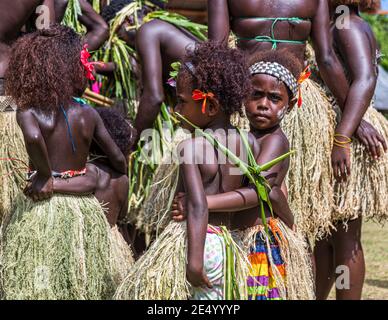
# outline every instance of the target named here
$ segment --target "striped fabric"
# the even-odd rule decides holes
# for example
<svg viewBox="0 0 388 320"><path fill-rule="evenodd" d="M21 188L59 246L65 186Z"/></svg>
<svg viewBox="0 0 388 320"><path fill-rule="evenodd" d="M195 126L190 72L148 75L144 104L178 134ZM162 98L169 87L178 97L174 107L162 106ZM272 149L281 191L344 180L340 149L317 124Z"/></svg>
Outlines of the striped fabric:
<svg viewBox="0 0 388 320"><path fill-rule="evenodd" d="M281 255L279 246L271 230L269 230L271 238L270 249L268 247L261 232L256 235L255 247L252 248L248 258L252 266L250 272L250 274L247 280L248 290L248 300L281 300L280 296L273 273L272 268L276 267L283 278L285 278L285 266ZM271 250L272 260L274 265L271 266L271 260L269 256L269 250Z"/></svg>

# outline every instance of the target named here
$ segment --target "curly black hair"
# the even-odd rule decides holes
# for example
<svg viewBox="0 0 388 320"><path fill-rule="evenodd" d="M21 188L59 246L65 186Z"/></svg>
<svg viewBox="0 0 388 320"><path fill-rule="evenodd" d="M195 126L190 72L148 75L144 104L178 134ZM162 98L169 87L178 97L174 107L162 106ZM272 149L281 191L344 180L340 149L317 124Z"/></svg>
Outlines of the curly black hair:
<svg viewBox="0 0 388 320"><path fill-rule="evenodd" d="M198 43L193 51L188 51L179 71L190 77L192 80L193 89L199 89L205 92L212 92L220 103L222 109L227 115L231 115L236 112L241 113L244 99L249 95L251 87L249 70L246 62L246 58L241 50L228 48L221 44L213 41Z"/></svg>
<svg viewBox="0 0 388 320"><path fill-rule="evenodd" d="M284 49L278 50L267 50L259 51L251 56L248 61L250 66L256 63L261 61L268 62L275 62L282 65L291 72L296 79L298 79L300 75L303 70L303 66L297 57L288 50Z"/></svg>
<svg viewBox="0 0 388 320"><path fill-rule="evenodd" d="M102 18L109 24L110 21L115 17L117 13L123 9L126 6L133 2L135 0L112 0L110 4L106 6L102 9L101 14Z"/></svg>
<svg viewBox="0 0 388 320"><path fill-rule="evenodd" d="M126 158L128 157L136 135L135 130L131 124L124 117L120 112L114 109L110 108L95 108L101 117L106 128L114 142L115 142ZM95 143L92 143L90 150L91 153L101 154L101 151Z"/></svg>
<svg viewBox="0 0 388 320"><path fill-rule="evenodd" d="M12 47L11 56L8 68L5 75L6 81L6 94L12 96L20 109L35 108L45 112L58 110L59 106L65 106L69 104L73 96L77 96L84 91L87 83L85 76L85 70L81 62L80 57L82 46L81 37L74 31L71 28L59 25L55 25L47 29L43 29L19 38Z"/></svg>
<svg viewBox="0 0 388 320"><path fill-rule="evenodd" d="M112 19L114 19L118 12L122 10L125 7L133 2L135 0L112 0L110 4L106 6L102 9L101 14L102 18L109 24ZM163 2L155 0L150 0L149 2L160 8L164 9L165 8L165 4ZM150 10L148 7L142 6L146 13Z"/></svg>

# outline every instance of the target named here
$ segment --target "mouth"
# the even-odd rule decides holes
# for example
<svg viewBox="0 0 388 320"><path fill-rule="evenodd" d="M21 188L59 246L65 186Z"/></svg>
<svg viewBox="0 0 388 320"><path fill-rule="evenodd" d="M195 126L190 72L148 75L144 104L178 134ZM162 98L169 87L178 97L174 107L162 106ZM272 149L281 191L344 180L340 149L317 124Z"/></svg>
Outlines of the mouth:
<svg viewBox="0 0 388 320"><path fill-rule="evenodd" d="M263 122L261 121L267 121L268 119L268 117L262 114L257 114L256 116L255 114L253 118L255 119L255 121Z"/></svg>

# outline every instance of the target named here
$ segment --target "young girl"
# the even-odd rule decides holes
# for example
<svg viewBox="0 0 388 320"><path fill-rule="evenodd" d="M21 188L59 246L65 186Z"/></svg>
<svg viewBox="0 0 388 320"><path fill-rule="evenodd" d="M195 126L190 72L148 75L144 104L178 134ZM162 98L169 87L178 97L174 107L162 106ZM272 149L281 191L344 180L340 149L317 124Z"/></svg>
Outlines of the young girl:
<svg viewBox="0 0 388 320"><path fill-rule="evenodd" d="M27 35L18 40L13 47L10 64L7 73L7 91L15 100L18 106L17 119L22 130L28 154L31 160L30 182L23 192L35 201L40 201L52 196L53 186L53 176L63 179L84 174L91 141L95 141L108 157L113 168L124 174L127 169L125 157L111 138L97 112L89 106L79 104L75 97L80 96L85 89L86 77L90 77L91 65L80 57L84 55L80 38L72 29L62 26L54 27ZM48 200L35 203L20 193L11 215L4 225L2 236L2 282L5 299L95 299L110 298L115 288L112 268L109 226L101 206L95 197L89 196L80 197L57 195Z"/></svg>
<svg viewBox="0 0 388 320"><path fill-rule="evenodd" d="M218 150L202 137L193 137L181 143L179 148L183 153L178 191L186 191L188 212L187 229L184 223L170 223L146 252L136 263L114 296L119 299L186 299L190 297L197 299L214 299L233 298L242 298L246 296L245 285L245 277L247 273L247 266L245 260L227 230L233 227L232 214L225 212L208 216L206 195L235 190L243 185L241 173L235 176L229 172L236 167L228 161L222 162L222 152ZM236 50L223 48L213 43L201 43L193 52L189 53L182 66L178 77L177 94L179 101L176 110L192 123L203 129L213 130L215 139L229 142L228 146L240 150L241 138L230 124L230 114L241 110L243 99L249 92L249 74L241 53ZM224 263L235 262L233 280L230 273L224 274ZM183 121L183 127L194 133L194 129L190 123ZM235 283L236 287L231 289L229 283ZM225 296L224 287L229 289ZM250 143L255 144L251 136ZM191 287L190 293L187 280Z"/></svg>
<svg viewBox="0 0 388 320"><path fill-rule="evenodd" d="M215 195L207 195L207 201L210 212L227 211L236 212L233 219L242 231L235 232L244 244L252 266L247 282L248 286L249 298L254 300L281 299L314 299L312 272L305 244L300 235L290 230L294 227L293 216L287 202L282 186L288 170L289 160L284 160L263 174L270 185L269 195L275 217L272 217L268 206L266 210L270 233L268 236L259 220L258 196L256 190L249 188L238 189L231 192ZM287 51L266 51L254 55L250 62L251 82L253 87L252 94L245 104L247 116L249 120L252 134L256 137L260 150L257 162L262 164L290 151L288 141L280 126L281 122L285 114L296 104L297 82L302 68L297 59ZM185 198L184 194L179 194L174 201L172 214L175 221L181 221L184 216L185 206Z"/></svg>
<svg viewBox="0 0 388 320"><path fill-rule="evenodd" d="M91 159L86 166L86 175L65 180L61 179L54 179L53 189L55 193L79 195L93 194L104 207L107 211L107 219L111 227L112 235L112 252L114 260L114 267L117 272L117 277L116 282L122 281L133 263L133 259L131 250L128 244L130 240L125 219L128 213L128 199L129 183L127 175L117 172L110 164L106 156L94 141L90 148ZM119 112L112 109L104 108L98 108L97 111L101 117L110 135L127 159L135 137L134 130Z"/></svg>

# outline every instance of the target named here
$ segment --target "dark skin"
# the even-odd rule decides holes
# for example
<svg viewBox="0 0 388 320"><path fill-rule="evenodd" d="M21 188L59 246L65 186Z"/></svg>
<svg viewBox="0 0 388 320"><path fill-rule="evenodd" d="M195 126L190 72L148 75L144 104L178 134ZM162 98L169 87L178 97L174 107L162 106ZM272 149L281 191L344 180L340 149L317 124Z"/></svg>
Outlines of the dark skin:
<svg viewBox="0 0 388 320"><path fill-rule="evenodd" d="M92 161L86 165L87 173L83 176L75 177L67 180L61 179L54 179L53 189L55 193L78 195L84 195L93 194L99 202L104 204L104 206L107 210L107 219L111 227L113 227L122 219L127 215L128 209L128 200L129 180L127 176L118 172L112 168L105 157L103 157ZM128 243L130 243L130 239L127 228L123 227L119 225L119 229Z"/></svg>
<svg viewBox="0 0 388 320"><path fill-rule="evenodd" d="M204 260L204 248L208 223L217 226L224 225L231 229L238 228L233 223L233 212L222 212L214 214L208 212L206 196L234 190L242 187L242 175L229 175L229 169L234 167L228 160L226 164L218 164L217 156L213 146L203 138L193 138L185 141L179 146L180 150L184 150L184 160L180 167L180 182L176 192L186 192L188 248L187 279L194 287L206 286L211 288L212 286L203 270ZM183 74L178 77L177 89L178 103L176 110L191 122L203 129L232 129L229 116L222 111L218 101L215 97L208 99L205 114L202 114L201 109L202 101L193 101L191 79ZM239 150L240 138L237 133L228 135L229 142L233 141L238 144L236 151ZM206 162L195 150L205 150ZM222 141L227 137L217 132L215 136ZM192 131L192 127L186 123L182 123L183 127ZM254 146L255 140L250 136L251 145Z"/></svg>
<svg viewBox="0 0 388 320"><path fill-rule="evenodd" d="M88 1L84 0L78 0L82 11L82 15L78 17L80 23L86 27L87 31L84 37L84 42L88 44L89 51L93 51L99 49L109 37L109 27L102 17L94 11L93 7ZM64 15L68 4L68 0L54 0L55 4L56 19L59 24L62 20Z"/></svg>
<svg viewBox="0 0 388 320"><path fill-rule="evenodd" d="M118 36L127 43L130 47L136 48L142 70L138 70L138 78L141 79L142 91L139 108L135 122L135 127L140 138L141 132L146 129L151 128L159 113L162 104L165 100L165 89L173 92L167 84L167 80L170 78L171 64L174 62L181 61L185 55L188 48L193 48L199 40L185 30L179 28L167 22L156 19L142 25L138 30L126 30L133 25L134 21L127 19L117 32ZM115 70L115 65L112 63L107 63L102 66L95 66L98 73L106 75ZM134 60L136 70L137 64Z"/></svg>
<svg viewBox="0 0 388 320"><path fill-rule="evenodd" d="M365 105L357 102L364 100L363 93L355 90L348 100L349 86L342 67L332 47L333 40L330 30L330 15L327 0L293 0L289 1L279 0L275 1L271 0L256 1L252 0L212 0L208 2L209 22L209 38L213 40L222 41L226 44L230 30L238 36L251 38L264 35L269 37L272 21L258 21L254 19L241 19L241 17L297 17L311 20L298 23L278 22L275 28L275 38L283 40L306 40L311 37L322 79L323 79L337 100L343 112L342 122L338 125L338 133L345 133L349 137L356 136L363 143L376 140L371 137L376 136L377 132L372 125L363 120L360 125L361 119L365 111ZM333 146L334 169L338 171L338 163L341 170L341 180L345 180L350 171L349 157L343 148ZM272 49L272 43L249 40L243 40L238 42L239 47L251 54L259 50L268 50ZM298 44L278 43L278 49L283 48L293 53L303 65L304 61L305 44Z"/></svg>
<svg viewBox="0 0 388 320"><path fill-rule="evenodd" d="M259 147L259 155L257 158L257 163L264 163L274 159L289 151L289 146L288 141L281 129L279 125L289 105L293 105L295 101L290 102L288 92L285 85L272 76L260 74L252 77L253 92L249 100L245 103L247 115L251 126L251 132L257 140ZM233 225L241 229L262 223L258 214L258 198L255 188L243 188L230 192L207 196L208 209L212 212L220 212L224 211L246 213L243 215L234 215L233 220ZM275 214L281 218L290 228L294 228L294 221L292 213L288 205L285 194L282 189L282 186L289 167L289 161L286 160L273 167L264 174L271 187L269 194L273 209ZM185 194L180 193L175 199L172 208L172 216L175 221L181 221L185 219ZM266 216L271 217L269 208L266 208Z"/></svg>
<svg viewBox="0 0 388 320"><path fill-rule="evenodd" d="M179 29L173 25L160 20L154 20L145 24L137 31L136 38L136 49L141 63L142 91L138 113L135 122L135 127L140 135L143 130L151 128L160 111L161 106L165 99L166 82L170 78L169 73L171 70L171 63L182 60L185 55L188 48L193 48L199 40L186 31Z"/></svg>
<svg viewBox="0 0 388 320"><path fill-rule="evenodd" d="M350 272L350 290L336 289L336 296L338 300L357 300L361 299L363 284L365 276L365 263L361 239L362 218L361 217L348 223L349 227L347 231L342 225L337 226L337 231L333 231L332 235L326 239L318 242L315 249L315 256L317 268L317 299L327 299L336 277L335 270L337 266L344 265L348 267ZM360 17L356 6L350 6L350 29L341 29L333 28L335 43L341 56L345 62L352 81L348 99L352 99L356 103L363 104L365 111L370 104L376 83L376 67L373 62L376 54L377 44L370 26ZM379 158L382 153L382 149L387 149L384 139L380 134L373 132L369 134L370 127L361 125L365 134L359 138L364 139L363 144L367 146L369 151L374 158ZM333 161L338 162L337 167L347 166L349 161L347 152L341 160L333 156ZM344 126L343 130L353 130Z"/></svg>
<svg viewBox="0 0 388 320"><path fill-rule="evenodd" d="M68 117L76 147L76 153L73 152L64 116L61 112L45 114L33 109L22 111L18 109L17 116L17 121L22 130L27 149L28 154L35 170L37 170L37 174L25 189L25 194L30 197L35 201L40 201L48 198L52 195L53 189L53 180L51 176L51 171L61 172L69 170L82 170L85 166L89 152L89 148L93 138L108 157L112 167L122 174L126 174L127 166L126 159L111 138L98 114L93 108L86 106L81 107L76 104L71 104L65 108Z"/></svg>
<svg viewBox="0 0 388 320"><path fill-rule="evenodd" d="M345 28L339 29L335 27L335 20L337 17L334 13L334 9L332 6L332 31L335 45L349 73L351 81L347 101L351 105L361 112L355 113L344 113L341 121L335 132L341 134L351 137L357 128L356 124L360 123L357 136L361 142L365 145L371 156L376 160L380 158L383 153L387 151L387 145L383 136L378 132L367 122L361 119L371 103L375 89L377 80L377 67L374 63L378 46L372 30L367 22L360 17L357 6L349 6L350 12L350 29ZM338 181L346 180L345 169L350 171L350 153L346 149L334 146L333 150L332 159L334 175Z"/></svg>
<svg viewBox="0 0 388 320"><path fill-rule="evenodd" d="M55 21L54 4L53 0L16 0L14 1L0 0L0 78L3 78L9 62L10 48L12 44L20 35L22 27L26 24L30 17L35 15L36 8L40 5L46 5L49 9L50 17L50 21Z"/></svg>

